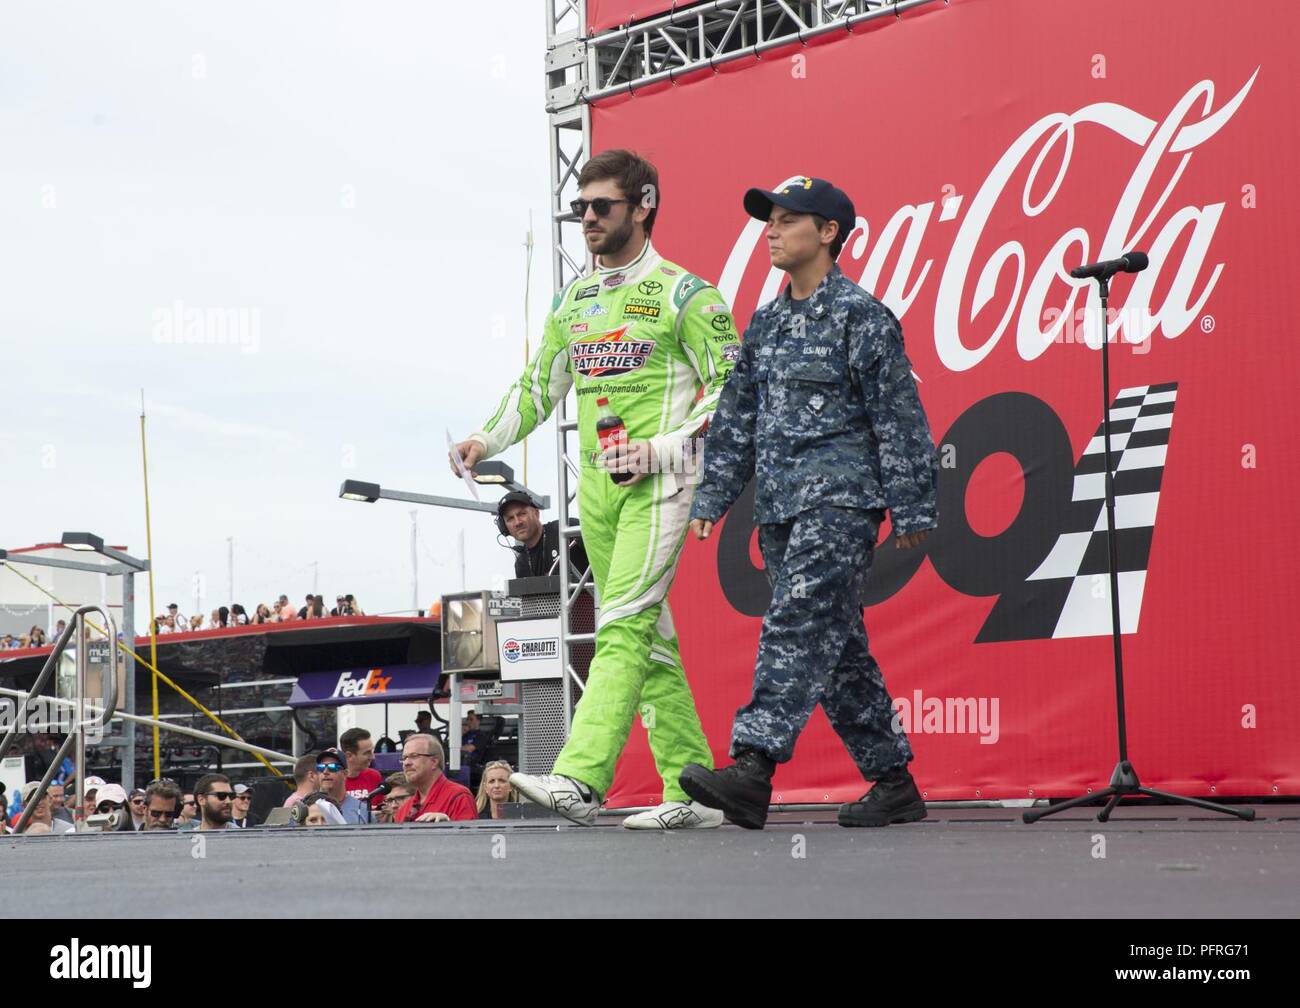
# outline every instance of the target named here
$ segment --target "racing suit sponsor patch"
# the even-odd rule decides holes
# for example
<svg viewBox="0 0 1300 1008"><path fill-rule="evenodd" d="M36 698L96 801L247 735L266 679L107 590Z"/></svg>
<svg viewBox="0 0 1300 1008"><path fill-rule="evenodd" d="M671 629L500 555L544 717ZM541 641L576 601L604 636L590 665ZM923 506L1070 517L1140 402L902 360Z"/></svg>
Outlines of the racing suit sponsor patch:
<svg viewBox="0 0 1300 1008"><path fill-rule="evenodd" d="M658 318L661 312L661 308L658 302L652 299L632 297L627 299L623 311L624 317Z"/></svg>
<svg viewBox="0 0 1300 1008"><path fill-rule="evenodd" d="M617 329L602 333L592 339L575 341L570 345L570 355L574 371L589 379L621 375L640 369L654 352L656 340L635 340L626 338L632 322Z"/></svg>
<svg viewBox="0 0 1300 1008"><path fill-rule="evenodd" d="M688 275L676 286L673 292L673 301L676 308L680 309L693 294L707 286L706 282L694 275Z"/></svg>

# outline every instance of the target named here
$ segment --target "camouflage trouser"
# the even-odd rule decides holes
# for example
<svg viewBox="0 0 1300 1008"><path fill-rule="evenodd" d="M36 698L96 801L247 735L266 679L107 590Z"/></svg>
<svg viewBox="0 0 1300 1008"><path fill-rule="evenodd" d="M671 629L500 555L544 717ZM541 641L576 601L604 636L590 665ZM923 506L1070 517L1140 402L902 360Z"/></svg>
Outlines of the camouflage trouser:
<svg viewBox="0 0 1300 1008"><path fill-rule="evenodd" d="M751 701L737 712L732 737L732 757L740 747L762 751L780 763L790 760L796 740L816 704L820 703L865 779L873 780L913 759L907 736L892 729L893 707L878 665L870 653L862 613L863 590L872 559L881 512L832 507L810 510L785 523L759 525L759 544L774 595L763 621Z"/></svg>

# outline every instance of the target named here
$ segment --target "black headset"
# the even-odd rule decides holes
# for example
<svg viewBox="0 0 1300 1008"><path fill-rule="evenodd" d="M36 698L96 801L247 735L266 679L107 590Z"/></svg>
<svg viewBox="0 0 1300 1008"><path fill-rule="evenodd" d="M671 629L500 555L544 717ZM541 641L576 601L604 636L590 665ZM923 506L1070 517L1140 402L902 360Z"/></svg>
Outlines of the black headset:
<svg viewBox="0 0 1300 1008"><path fill-rule="evenodd" d="M520 503L538 509L538 503L527 493L520 491L511 491L501 498L497 506L496 523L500 536L511 537L505 525L504 513L506 506L512 503Z"/></svg>

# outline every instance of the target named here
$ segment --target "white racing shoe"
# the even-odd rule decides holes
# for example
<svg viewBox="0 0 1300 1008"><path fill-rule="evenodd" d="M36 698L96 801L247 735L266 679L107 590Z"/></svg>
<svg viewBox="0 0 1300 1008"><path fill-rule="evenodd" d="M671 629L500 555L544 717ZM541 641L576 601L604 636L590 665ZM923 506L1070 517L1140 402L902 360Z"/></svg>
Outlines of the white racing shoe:
<svg viewBox="0 0 1300 1008"><path fill-rule="evenodd" d="M602 801L601 796L592 789L570 777L558 775L531 775L518 772L511 774L509 781L528 800L547 808L580 825L594 826Z"/></svg>
<svg viewBox="0 0 1300 1008"><path fill-rule="evenodd" d="M624 828L639 830L715 829L723 824L724 817L721 811L707 807L697 802L670 801L631 816L623 821Z"/></svg>

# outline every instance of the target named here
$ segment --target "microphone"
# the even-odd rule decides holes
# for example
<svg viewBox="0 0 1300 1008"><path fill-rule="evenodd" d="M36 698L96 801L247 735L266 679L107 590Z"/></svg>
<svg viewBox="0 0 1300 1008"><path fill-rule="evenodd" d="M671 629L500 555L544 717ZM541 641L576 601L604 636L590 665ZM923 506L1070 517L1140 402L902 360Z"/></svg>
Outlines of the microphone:
<svg viewBox="0 0 1300 1008"><path fill-rule="evenodd" d="M1127 254L1121 258L1089 264L1071 270L1071 277L1078 279L1096 278L1101 279L1108 278L1118 272L1136 273L1146 269L1149 263L1147 254L1138 250Z"/></svg>
<svg viewBox="0 0 1300 1008"><path fill-rule="evenodd" d="M393 786L386 782L383 782L366 796L366 803L368 807L376 797L389 794Z"/></svg>

